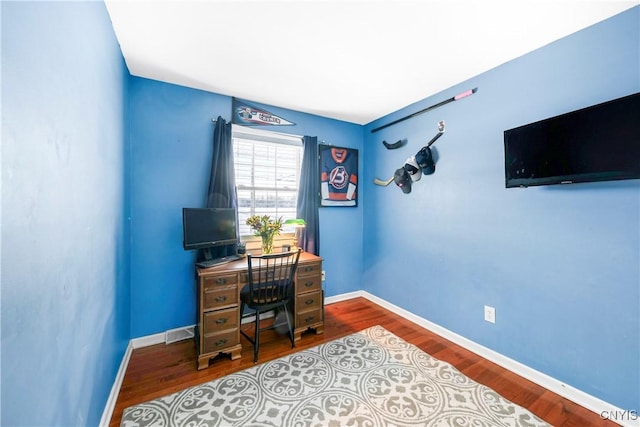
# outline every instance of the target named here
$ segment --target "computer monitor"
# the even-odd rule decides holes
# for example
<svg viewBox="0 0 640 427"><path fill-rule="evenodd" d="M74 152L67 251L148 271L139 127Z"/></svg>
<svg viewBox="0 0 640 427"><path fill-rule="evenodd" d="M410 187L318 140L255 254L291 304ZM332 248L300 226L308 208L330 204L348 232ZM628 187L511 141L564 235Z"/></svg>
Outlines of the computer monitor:
<svg viewBox="0 0 640 427"><path fill-rule="evenodd" d="M209 248L234 244L238 242L236 219L236 210L232 208L183 208L183 246L185 250L207 249Z"/></svg>

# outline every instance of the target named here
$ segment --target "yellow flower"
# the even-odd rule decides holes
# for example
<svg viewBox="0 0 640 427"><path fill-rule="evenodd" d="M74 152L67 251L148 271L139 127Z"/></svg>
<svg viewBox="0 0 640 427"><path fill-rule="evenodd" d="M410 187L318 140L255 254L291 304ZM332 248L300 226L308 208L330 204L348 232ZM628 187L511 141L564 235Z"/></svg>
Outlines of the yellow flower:
<svg viewBox="0 0 640 427"><path fill-rule="evenodd" d="M254 215L247 218L246 224L250 226L254 232L255 236L262 236L267 237L271 236L278 235L282 229L283 222L281 217L273 221L268 215L258 216L260 215Z"/></svg>

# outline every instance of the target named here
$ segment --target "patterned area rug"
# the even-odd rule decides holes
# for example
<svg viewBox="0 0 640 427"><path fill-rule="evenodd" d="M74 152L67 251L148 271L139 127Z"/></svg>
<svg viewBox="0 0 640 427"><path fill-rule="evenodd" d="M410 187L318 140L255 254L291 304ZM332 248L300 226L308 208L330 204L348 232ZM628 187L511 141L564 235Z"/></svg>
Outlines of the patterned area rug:
<svg viewBox="0 0 640 427"><path fill-rule="evenodd" d="M527 410L505 399L490 388L474 382L449 364L436 359L379 326L374 326L361 332L283 357L171 395L125 409L121 423L122 427L145 426L420 426L548 426L544 422Z"/></svg>

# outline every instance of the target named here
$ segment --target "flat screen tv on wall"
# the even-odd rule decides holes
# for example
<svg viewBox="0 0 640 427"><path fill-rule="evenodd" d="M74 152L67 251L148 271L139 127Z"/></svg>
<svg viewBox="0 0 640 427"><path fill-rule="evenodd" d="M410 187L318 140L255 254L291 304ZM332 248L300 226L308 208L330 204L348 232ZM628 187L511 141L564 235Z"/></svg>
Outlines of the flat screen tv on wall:
<svg viewBox="0 0 640 427"><path fill-rule="evenodd" d="M632 179L640 179L640 92L620 98L504 131L505 171L506 188L557 184Z"/></svg>

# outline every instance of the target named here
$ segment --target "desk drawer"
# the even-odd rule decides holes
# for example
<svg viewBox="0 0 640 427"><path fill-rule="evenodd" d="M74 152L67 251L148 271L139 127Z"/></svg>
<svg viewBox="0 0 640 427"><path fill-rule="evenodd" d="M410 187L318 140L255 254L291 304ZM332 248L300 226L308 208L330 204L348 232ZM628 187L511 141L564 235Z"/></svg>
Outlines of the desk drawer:
<svg viewBox="0 0 640 427"><path fill-rule="evenodd" d="M320 291L322 286L321 280L321 276L318 274L311 276L298 276L295 284L296 290L295 289L296 295L303 293L316 291Z"/></svg>
<svg viewBox="0 0 640 427"><path fill-rule="evenodd" d="M238 278L237 274L227 274L225 275L215 275L207 276L203 277L203 288L205 291L214 289L222 287L226 287L238 284Z"/></svg>
<svg viewBox="0 0 640 427"><path fill-rule="evenodd" d="M321 273L321 263L317 262L306 264L301 264L299 265L297 270L297 274L300 278L302 276L313 275L320 275Z"/></svg>
<svg viewBox="0 0 640 427"><path fill-rule="evenodd" d="M232 308L205 313L204 318L203 334L205 335L229 329L237 329L238 323L238 307Z"/></svg>
<svg viewBox="0 0 640 427"><path fill-rule="evenodd" d="M203 291L203 309L205 310L219 308L227 306L238 305L238 295L237 286L233 286L231 287L227 287L211 290Z"/></svg>
<svg viewBox="0 0 640 427"><path fill-rule="evenodd" d="M307 293L301 294L296 296L296 311L300 312L320 309L322 306L322 292L313 292L311 293Z"/></svg>
<svg viewBox="0 0 640 427"><path fill-rule="evenodd" d="M219 334L215 334L209 335L204 337L204 348L202 353L210 353L220 351L224 349L239 344L238 334L238 330L230 330Z"/></svg>
<svg viewBox="0 0 640 427"><path fill-rule="evenodd" d="M323 321L322 314L322 309L318 309L316 310L306 311L302 312L298 311L296 318L295 328L302 328L319 323Z"/></svg>

